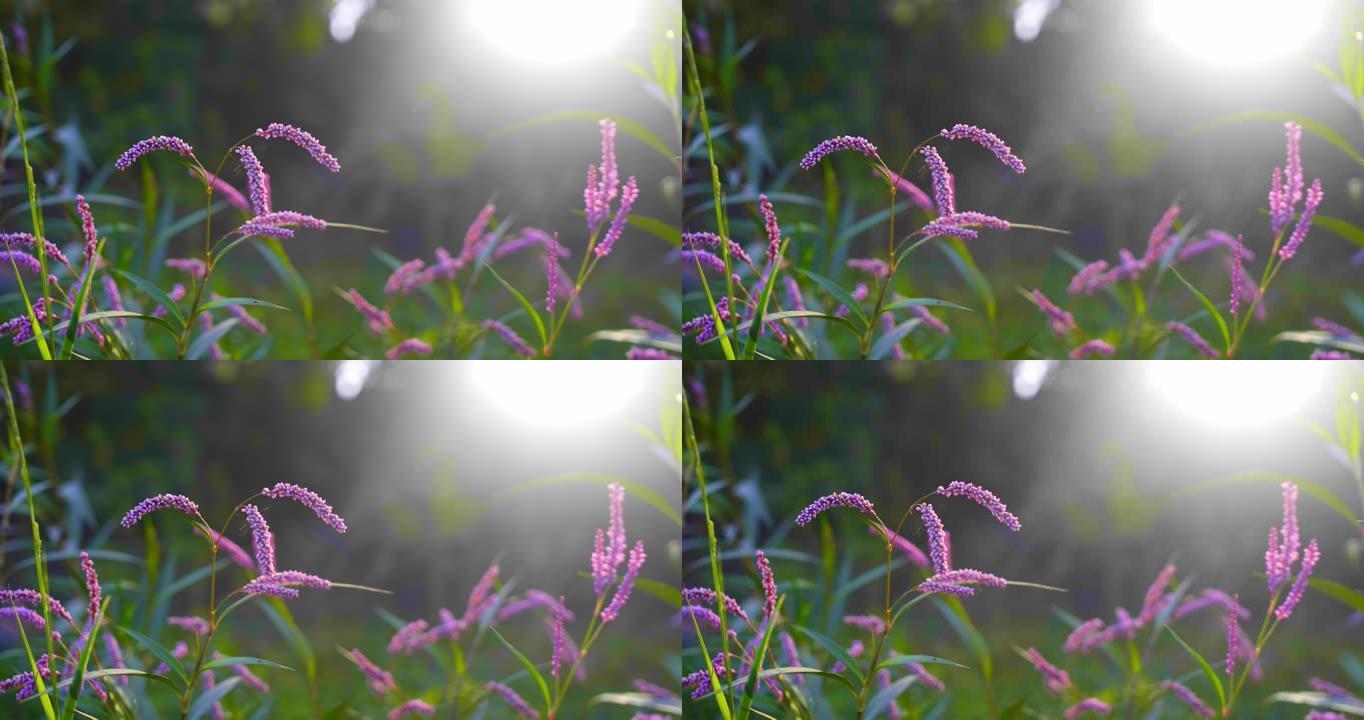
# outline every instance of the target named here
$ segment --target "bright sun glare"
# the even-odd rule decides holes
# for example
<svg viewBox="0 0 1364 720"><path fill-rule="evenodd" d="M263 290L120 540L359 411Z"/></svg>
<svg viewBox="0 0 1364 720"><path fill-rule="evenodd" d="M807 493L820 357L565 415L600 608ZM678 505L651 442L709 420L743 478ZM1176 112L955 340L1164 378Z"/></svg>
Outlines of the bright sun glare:
<svg viewBox="0 0 1364 720"><path fill-rule="evenodd" d="M1227 66L1244 66L1283 57L1300 50L1317 29L1329 0L1151 0L1151 18L1156 27L1185 51L1199 56L1210 63Z"/></svg>
<svg viewBox="0 0 1364 720"><path fill-rule="evenodd" d="M634 24L638 0L468 0L469 19L490 41L500 46L508 55L542 63L566 62L610 51Z"/></svg>
<svg viewBox="0 0 1364 720"><path fill-rule="evenodd" d="M1163 395L1182 415L1222 428L1245 427L1294 417L1323 388L1326 364L1298 361L1245 361L1233 363L1207 363L1195 361L1154 361L1146 364L1149 383L1153 390Z"/></svg>
<svg viewBox="0 0 1364 720"><path fill-rule="evenodd" d="M593 424L619 415L642 391L646 375L643 368L626 368L622 362L562 361L531 363L516 361L479 361L472 364L470 381L488 404L526 424L542 426L576 427L590 429Z"/></svg>

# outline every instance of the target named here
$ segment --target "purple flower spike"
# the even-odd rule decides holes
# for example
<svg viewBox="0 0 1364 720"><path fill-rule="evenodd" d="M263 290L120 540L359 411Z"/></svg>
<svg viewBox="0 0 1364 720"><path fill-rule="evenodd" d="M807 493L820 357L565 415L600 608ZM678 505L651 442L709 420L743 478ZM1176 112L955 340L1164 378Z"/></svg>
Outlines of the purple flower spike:
<svg viewBox="0 0 1364 720"><path fill-rule="evenodd" d="M1220 353L1211 346L1205 339L1189 326L1172 320L1166 327L1167 331L1179 335L1203 357L1213 359L1220 357Z"/></svg>
<svg viewBox="0 0 1364 720"><path fill-rule="evenodd" d="M1279 255L1282 260L1287 260L1292 258L1305 240L1311 225L1312 219L1324 196L1320 179L1316 179L1307 191L1303 210L1295 227L1288 240L1280 250Z"/></svg>
<svg viewBox="0 0 1364 720"><path fill-rule="evenodd" d="M102 591L94 564L87 552L80 552L80 558L82 571L85 579L88 600L87 611L87 628L90 627L99 611L102 598Z"/></svg>
<svg viewBox="0 0 1364 720"><path fill-rule="evenodd" d="M192 168L187 171L190 176L199 178L216 192L220 193L229 204L238 209L245 211L250 210L247 198L234 187L219 177L198 168Z"/></svg>
<svg viewBox="0 0 1364 720"><path fill-rule="evenodd" d="M194 159L193 151L190 145L180 138L168 136L155 136L138 142L123 153L114 164L119 171L125 171L131 167L133 163L148 153L156 151L169 151L190 159Z"/></svg>
<svg viewBox="0 0 1364 720"><path fill-rule="evenodd" d="M1224 620L1227 643L1227 651L1225 663L1227 674L1229 678L1234 676L1235 662L1239 651L1240 633L1238 619L1235 613L1226 613ZM1239 596L1234 596L1234 600L1239 601Z"/></svg>
<svg viewBox="0 0 1364 720"><path fill-rule="evenodd" d="M194 258L169 258L164 261L166 267L186 273L197 279L204 277L206 273L206 266L204 261Z"/></svg>
<svg viewBox="0 0 1364 720"><path fill-rule="evenodd" d="M956 124L952 128L941 131L940 136L946 139L955 141L968 140L976 143L988 149L1005 165L1018 174L1023 174L1026 169L1024 163L1016 156L1005 142L993 133L978 127L964 124Z"/></svg>
<svg viewBox="0 0 1364 720"><path fill-rule="evenodd" d="M971 569L950 569L929 578L929 582L959 585L981 585L986 587L1001 588L1006 586L1007 582L1004 578L977 570Z"/></svg>
<svg viewBox="0 0 1364 720"><path fill-rule="evenodd" d="M94 220L89 205L83 196L78 194L76 198L77 211L81 221L82 230L85 242L84 258L87 265L94 261L98 240Z"/></svg>
<svg viewBox="0 0 1364 720"><path fill-rule="evenodd" d="M679 613L674 619L673 624L686 623L693 617L699 624L716 629L722 627L722 621L719 615L708 608L697 605L683 605Z"/></svg>
<svg viewBox="0 0 1364 720"><path fill-rule="evenodd" d="M766 555L761 551L756 551L756 563L760 573L764 596L764 603L763 608L765 617L770 619L775 611L777 600L777 590L772 569Z"/></svg>
<svg viewBox="0 0 1364 720"><path fill-rule="evenodd" d="M489 319L483 321L482 326L485 330L495 333L515 352L526 357L533 357L536 353L516 332L506 325L495 320Z"/></svg>
<svg viewBox="0 0 1364 720"><path fill-rule="evenodd" d="M629 597L640 570L647 558L642 540L637 542L629 552L626 572L617 588L615 595L607 607L602 610L601 617L603 623L614 620Z"/></svg>
<svg viewBox="0 0 1364 720"><path fill-rule="evenodd" d="M147 514L158 510L173 509L196 518L200 518L198 506L184 495L172 494L162 494L144 499L127 512L121 522L122 527L130 528L142 519Z"/></svg>
<svg viewBox="0 0 1364 720"><path fill-rule="evenodd" d="M350 658L359 668L366 678L371 690L377 695L382 696L391 691L396 691L397 687L392 675L385 671L370 660L357 649L352 649L349 653Z"/></svg>
<svg viewBox="0 0 1364 720"><path fill-rule="evenodd" d="M7 249L26 248L36 252L37 240L32 234L20 232L14 233L0 233L0 246ZM56 245L47 240L42 240L43 251L50 260L54 260L69 267L69 261Z"/></svg>
<svg viewBox="0 0 1364 720"><path fill-rule="evenodd" d="M264 594L283 598L298 597L298 592L295 587L326 590L331 588L331 582L320 577L306 573L295 571L278 571L274 573L262 575L250 581L242 589L247 594Z"/></svg>
<svg viewBox="0 0 1364 720"><path fill-rule="evenodd" d="M559 675L561 663L563 659L565 639L565 621L567 612L565 599L562 595L554 612L552 639L551 676L557 679Z"/></svg>
<svg viewBox="0 0 1364 720"><path fill-rule="evenodd" d="M932 177L932 186L935 202L940 216L949 215L955 213L955 201L954 178L947 165L935 148L928 146L922 150L925 163L929 169Z"/></svg>
<svg viewBox="0 0 1364 720"><path fill-rule="evenodd" d="M35 608L41 608L43 604L41 594L34 590L21 588L19 589L0 589L0 606L8 607L16 605L24 605ZM73 618L63 605L53 597L48 596L48 606L51 613L63 619L74 628L76 625Z"/></svg>
<svg viewBox="0 0 1364 720"><path fill-rule="evenodd" d="M682 599L685 604L708 606L717 606L718 596L716 592L710 588L696 587L694 588L683 588L682 593ZM749 617L736 600L726 595L723 600L727 612L748 621Z"/></svg>
<svg viewBox="0 0 1364 720"><path fill-rule="evenodd" d="M935 574L945 573L951 569L950 547L946 531L941 520L932 505L925 503L920 503L917 507L922 517L929 543L929 554L932 561Z"/></svg>
<svg viewBox="0 0 1364 720"><path fill-rule="evenodd" d="M1113 709L1107 703L1097 698L1092 697L1085 699L1066 709L1064 713L1065 720L1073 720L1086 713L1090 713L1095 715L1106 716L1110 714Z"/></svg>
<svg viewBox="0 0 1364 720"><path fill-rule="evenodd" d="M874 506L862 495L855 493L839 492L821 497L802 510L797 516L795 522L799 526L806 526L822 513L836 507L848 507L862 513L874 516Z"/></svg>
<svg viewBox="0 0 1364 720"><path fill-rule="evenodd" d="M1177 205L1173 205L1166 210L1149 236L1147 249L1142 259L1143 265L1149 265L1159 260L1166 246L1180 209Z"/></svg>
<svg viewBox="0 0 1364 720"><path fill-rule="evenodd" d="M1275 611L1275 617L1280 621L1288 619L1297 605L1301 600L1305 591L1309 577L1320 558L1320 552L1317 540L1313 538L1303 552L1298 575L1281 605Z"/></svg>
<svg viewBox="0 0 1364 720"><path fill-rule="evenodd" d="M262 490L261 494L272 499L288 499L296 501L311 510L327 525L339 533L344 533L348 530L345 522L319 494L295 484L281 482Z"/></svg>
<svg viewBox="0 0 1364 720"><path fill-rule="evenodd" d="M871 615L851 615L843 617L843 623L867 631L875 635L879 635L886 632L886 625L883 619L879 617Z"/></svg>
<svg viewBox="0 0 1364 720"><path fill-rule="evenodd" d="M800 169L809 170L829 155L835 152L846 151L855 151L870 159L879 160L876 147L865 138L845 135L832 138L822 141L805 155L799 163Z"/></svg>
<svg viewBox="0 0 1364 720"><path fill-rule="evenodd" d="M399 720L410 715L420 715L430 717L435 715L436 709L425 701L418 699L413 699L405 702L396 708L389 712L387 716L388 720Z"/></svg>
<svg viewBox="0 0 1364 720"><path fill-rule="evenodd" d="M764 221L764 227L768 241L767 255L770 262L775 262L781 245L781 233L777 218L772 204L765 194L759 196L759 208Z"/></svg>
<svg viewBox="0 0 1364 720"><path fill-rule="evenodd" d="M1235 239L1236 255L1228 260L1231 274L1231 290L1229 308L1233 317L1238 316L1240 301L1248 288L1246 282L1245 273L1240 251L1244 249L1242 238L1239 234Z"/></svg>
<svg viewBox="0 0 1364 720"><path fill-rule="evenodd" d="M396 329L388 313L368 302L356 289L352 288L348 290L347 295L356 309L366 320L368 329L377 337L381 337L385 332Z"/></svg>
<svg viewBox="0 0 1364 720"><path fill-rule="evenodd" d="M258 216L267 214L271 212L271 190L268 178L259 160L250 147L245 145L235 148L247 176L248 186L248 192L254 214Z"/></svg>
<svg viewBox="0 0 1364 720"><path fill-rule="evenodd" d="M309 155L321 165L334 173L340 172L340 165L336 158L327 152L325 146L309 133L293 126L279 123L272 123L265 128L257 130L255 134L258 138L286 140L295 144L307 151Z"/></svg>
<svg viewBox="0 0 1364 720"><path fill-rule="evenodd" d="M948 497L965 497L984 507L1002 524L1016 532L1021 531L1021 525L1017 517L1008 511L1004 503L991 491L972 483L954 481L945 486L940 486L936 489L938 494Z"/></svg>
<svg viewBox="0 0 1364 720"><path fill-rule="evenodd" d="M559 245L557 231L550 240L545 253L546 281L547 281L546 300L545 304L546 312L552 315L559 290L557 286L559 278L558 255Z"/></svg>
<svg viewBox="0 0 1364 720"><path fill-rule="evenodd" d="M620 202L615 215L606 233L593 251L598 258L604 258L610 253L615 243L623 233L626 223L639 194L636 178L631 175L621 192Z"/></svg>
<svg viewBox="0 0 1364 720"><path fill-rule="evenodd" d="M415 281L418 273L424 268L425 262L420 259L413 259L395 269L386 282L384 290L386 294L392 295L399 293L405 294L418 285Z"/></svg>
<svg viewBox="0 0 1364 720"><path fill-rule="evenodd" d="M1070 678L1067 672L1058 668L1051 663L1034 648L1030 647L1024 653L1026 659L1045 678L1048 690L1054 694L1060 695L1072 686Z"/></svg>
<svg viewBox="0 0 1364 720"><path fill-rule="evenodd" d="M1065 641L1063 648L1067 653L1081 651L1086 652L1094 646L1093 639L1104 627L1103 619L1095 618L1083 623L1075 628Z"/></svg>
<svg viewBox="0 0 1364 720"><path fill-rule="evenodd" d="M252 544L255 557L254 565L260 575L268 575L276 572L275 548L274 537L266 520L255 505L249 504L242 507L243 514L252 533Z"/></svg>
<svg viewBox="0 0 1364 720"><path fill-rule="evenodd" d="M1109 357L1113 356L1116 352L1112 345L1102 340L1095 340L1088 341L1070 352L1069 359L1076 360L1095 355L1099 355Z"/></svg>
<svg viewBox="0 0 1364 720"><path fill-rule="evenodd" d="M41 262L34 256L24 252L15 250L8 251L0 251L0 267L7 269L11 266L11 261L21 269L32 273L41 276Z"/></svg>
<svg viewBox="0 0 1364 720"><path fill-rule="evenodd" d="M691 232L682 234L682 244L684 248L695 250L709 249L714 253L721 253L721 239L717 234L706 232ZM750 257L738 243L731 240L727 242L731 257L751 266L752 262Z"/></svg>
<svg viewBox="0 0 1364 720"><path fill-rule="evenodd" d="M1045 296L1040 289L1034 289L1028 295L1048 319L1050 327L1054 334L1062 338L1073 332L1078 331L1078 327L1072 314L1062 309Z"/></svg>
<svg viewBox="0 0 1364 720"><path fill-rule="evenodd" d="M494 563L489 566L471 591L466 603L466 610L458 623L466 625L477 621L496 599L491 594L494 586L500 574L500 566Z"/></svg>
<svg viewBox="0 0 1364 720"><path fill-rule="evenodd" d="M208 621L200 617L194 616L171 616L166 619L167 624L187 631L199 636L204 636L208 635L210 628Z"/></svg>
<svg viewBox="0 0 1364 720"><path fill-rule="evenodd" d="M533 719L538 717L538 713L530 707L526 701L510 687L500 683L491 682L484 685L488 691L499 696L510 708L523 718Z"/></svg>
<svg viewBox="0 0 1364 720"><path fill-rule="evenodd" d="M416 355L429 356L433 353L433 349L431 345L420 339L414 338L409 338L388 350L385 355L386 359L392 360L411 355Z"/></svg>
<svg viewBox="0 0 1364 720"><path fill-rule="evenodd" d="M419 648L417 643L430 627L426 620L416 620L399 629L391 639L386 649L391 655L400 653L409 654Z"/></svg>
<svg viewBox="0 0 1364 720"><path fill-rule="evenodd" d="M1214 711L1186 686L1173 680L1166 680L1161 683L1161 687L1171 692L1183 702L1199 717L1211 718L1215 717Z"/></svg>

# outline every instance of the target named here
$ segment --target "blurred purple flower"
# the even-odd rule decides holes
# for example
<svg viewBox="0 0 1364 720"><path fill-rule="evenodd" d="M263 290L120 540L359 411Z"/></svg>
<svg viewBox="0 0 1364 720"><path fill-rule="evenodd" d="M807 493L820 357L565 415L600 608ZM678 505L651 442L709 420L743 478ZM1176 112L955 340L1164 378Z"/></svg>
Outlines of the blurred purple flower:
<svg viewBox="0 0 1364 720"><path fill-rule="evenodd" d="M388 720L398 720L409 715L421 715L429 717L434 716L436 711L434 707L425 701L420 699L411 699L403 703L389 712L387 716Z"/></svg>
<svg viewBox="0 0 1364 720"><path fill-rule="evenodd" d="M538 718L538 713L532 709L524 699L508 686L495 682L490 682L485 685L486 690L499 696L513 710L523 718Z"/></svg>
<svg viewBox="0 0 1364 720"><path fill-rule="evenodd" d="M1108 343L1102 340L1095 339L1088 341L1071 351L1069 358L1073 360L1080 359L1094 355L1111 356L1115 354L1115 349Z"/></svg>
<svg viewBox="0 0 1364 720"><path fill-rule="evenodd" d="M1109 715L1112 709L1108 704L1097 698L1091 697L1083 700L1071 706L1065 710L1064 714L1065 720L1073 720L1081 715L1085 713L1091 713L1097 715Z"/></svg>
<svg viewBox="0 0 1364 720"><path fill-rule="evenodd" d="M1054 694L1059 696L1072 687L1070 678L1067 672L1058 668L1050 662L1033 647L1029 647L1024 653L1024 657L1044 677L1048 690Z"/></svg>
<svg viewBox="0 0 1364 720"><path fill-rule="evenodd" d="M1214 711L1186 686L1173 680L1166 680L1161 683L1161 687L1173 693L1191 709L1197 716L1209 718L1215 717Z"/></svg>
<svg viewBox="0 0 1364 720"><path fill-rule="evenodd" d="M491 319L483 320L482 326L484 330L492 332L497 335L515 352L526 357L533 357L536 353L518 334L505 324Z"/></svg>
<svg viewBox="0 0 1364 720"><path fill-rule="evenodd" d="M1215 359L1221 356L1205 339L1189 326L1172 320L1166 326L1167 331L1179 335L1201 355L1206 358Z"/></svg>
<svg viewBox="0 0 1364 720"><path fill-rule="evenodd" d="M385 358L389 360L395 360L406 356L415 355L429 356L433 353L433 349L429 343L417 338L410 338L404 340L391 348L385 353Z"/></svg>
<svg viewBox="0 0 1364 720"><path fill-rule="evenodd" d="M187 631L199 636L205 636L209 634L210 628L208 621L200 617L194 616L170 616L166 618L167 624Z"/></svg>
<svg viewBox="0 0 1364 720"><path fill-rule="evenodd" d="M1062 309L1045 296L1040 289L1034 289L1028 295L1049 320L1050 327L1054 334L1064 339L1069 333L1078 331L1078 327L1072 314Z"/></svg>

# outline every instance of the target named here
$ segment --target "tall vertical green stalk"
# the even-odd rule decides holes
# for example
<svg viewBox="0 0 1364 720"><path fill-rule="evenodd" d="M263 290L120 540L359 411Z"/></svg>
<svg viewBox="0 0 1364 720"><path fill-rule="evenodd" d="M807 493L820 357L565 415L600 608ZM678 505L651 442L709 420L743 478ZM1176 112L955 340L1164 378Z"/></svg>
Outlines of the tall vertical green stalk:
<svg viewBox="0 0 1364 720"><path fill-rule="evenodd" d="M17 131L26 173L26 181L31 219L36 240L36 252L40 265L42 294L49 324L55 314L50 307L48 279L47 258L43 243L45 237L37 197L36 184L27 146L24 123L13 79L4 38L0 34L0 64L3 68L5 91L14 113ZM52 360L52 355L47 343L45 330L41 327L16 264L11 256L11 262L40 353L44 360Z"/></svg>
<svg viewBox="0 0 1364 720"><path fill-rule="evenodd" d="M3 388L9 438L14 461L18 465L29 513L34 549L35 569L43 614L47 654L50 663L56 663L53 634L46 629L53 627L46 570L43 555L41 534L35 508L25 452L17 421L17 416L7 371L4 364L0 362L0 384ZM56 714L46 690L44 677L40 672L25 635L24 643L36 689L48 720L55 720Z"/></svg>

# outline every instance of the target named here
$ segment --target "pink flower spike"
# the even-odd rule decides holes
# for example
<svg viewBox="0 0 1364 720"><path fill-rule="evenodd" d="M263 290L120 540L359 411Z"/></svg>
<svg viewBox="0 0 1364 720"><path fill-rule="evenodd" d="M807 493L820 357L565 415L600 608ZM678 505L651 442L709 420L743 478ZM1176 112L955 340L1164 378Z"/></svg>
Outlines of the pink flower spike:
<svg viewBox="0 0 1364 720"><path fill-rule="evenodd" d="M761 551L756 551L756 563L760 573L764 597L763 611L766 617L770 619L775 612L778 592L771 567L766 555Z"/></svg>
<svg viewBox="0 0 1364 720"><path fill-rule="evenodd" d="M767 255L770 262L775 262L781 245L781 233L777 218L772 204L766 195L759 195L759 208L764 221L764 226L768 241Z"/></svg>
<svg viewBox="0 0 1364 720"><path fill-rule="evenodd" d="M804 156L798 165L803 170L809 170L830 154L842 151L852 151L857 152L870 159L878 160L877 150L875 146L866 139L861 137L844 135L828 139L821 142Z"/></svg>
<svg viewBox="0 0 1364 720"><path fill-rule="evenodd" d="M942 522L932 505L925 503L920 503L917 508L921 515L929 541L929 553L933 566L935 574L939 574L949 571L951 567L950 547L947 534Z"/></svg>
<svg viewBox="0 0 1364 720"><path fill-rule="evenodd" d="M389 360L394 360L411 355L415 355L430 356L433 352L431 345L420 339L414 338L410 338L404 340L397 345L389 349L385 354L385 358Z"/></svg>
<svg viewBox="0 0 1364 720"><path fill-rule="evenodd" d="M405 702L389 712L387 716L388 720L397 720L412 715L419 715L429 717L434 716L436 711L435 708L425 701L418 699L413 699Z"/></svg>
<svg viewBox="0 0 1364 720"><path fill-rule="evenodd" d="M189 144L177 137L167 136L155 136L138 142L123 153L114 164L119 171L126 171L135 162L143 156L153 151L168 151L189 159L194 159L193 151Z"/></svg>
<svg viewBox="0 0 1364 720"><path fill-rule="evenodd" d="M872 503L860 494L854 493L839 492L821 497L801 511L796 517L795 522L797 526L806 526L822 513L836 507L847 507L868 515L875 515Z"/></svg>
<svg viewBox="0 0 1364 720"><path fill-rule="evenodd" d="M1095 715L1106 716L1110 714L1112 710L1111 706L1099 699L1091 697L1085 699L1066 709L1064 716L1066 720L1073 720L1086 713L1090 713Z"/></svg>
<svg viewBox="0 0 1364 720"><path fill-rule="evenodd" d="M1114 355L1116 351L1110 344L1102 340L1095 339L1088 341L1075 349L1069 354L1069 358L1073 360L1082 359L1094 355L1100 355L1110 357Z"/></svg>
<svg viewBox="0 0 1364 720"><path fill-rule="evenodd" d="M272 499L288 499L296 501L313 511L319 519L338 533L344 533L348 530L345 522L319 494L295 484L281 482L263 489L261 494Z"/></svg>
<svg viewBox="0 0 1364 720"><path fill-rule="evenodd" d="M1297 604L1301 601L1311 574L1321 555L1317 540L1313 539L1304 550L1298 574L1288 594L1280 605L1275 611L1275 617L1280 621L1289 619Z"/></svg>
<svg viewBox="0 0 1364 720"><path fill-rule="evenodd" d="M1215 717L1214 711L1186 686L1173 680L1166 680L1161 683L1161 687L1173 693L1193 711L1198 717L1211 718Z"/></svg>
<svg viewBox="0 0 1364 720"><path fill-rule="evenodd" d="M243 514L252 533L252 543L255 556L255 567L260 575L268 575L276 572L275 546L274 537L266 520L255 505L248 504L242 507Z"/></svg>
<svg viewBox="0 0 1364 720"><path fill-rule="evenodd" d="M271 212L271 190L269 181L261 163L250 147L244 145L238 146L235 150L246 174L248 183L248 192L253 213L258 216Z"/></svg>

